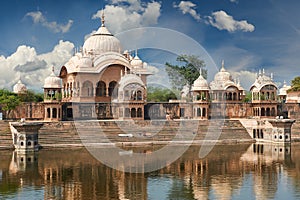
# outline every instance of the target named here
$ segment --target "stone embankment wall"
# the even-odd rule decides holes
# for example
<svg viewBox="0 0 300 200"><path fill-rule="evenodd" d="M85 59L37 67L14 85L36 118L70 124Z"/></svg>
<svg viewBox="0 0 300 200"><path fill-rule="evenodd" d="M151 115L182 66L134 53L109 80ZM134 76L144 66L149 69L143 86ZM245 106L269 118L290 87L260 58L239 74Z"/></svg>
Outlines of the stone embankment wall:
<svg viewBox="0 0 300 200"><path fill-rule="evenodd" d="M228 143L249 142L253 141L246 130L238 120L212 121L182 120L184 121L169 121L159 120L157 121L91 121L73 122L69 121L65 122L45 122L43 127L39 130L39 144L45 148L50 147L74 147L83 146L81 142L94 144L103 143L121 143L128 144L141 142L150 144L159 142L164 143L172 140L179 143L188 140L192 140L196 143L201 144L204 139L214 140L218 140L218 143ZM0 148L12 148L12 140L8 122L2 121L0 123ZM126 137L126 134L129 134L134 137ZM125 134L125 137L120 137L120 134Z"/></svg>

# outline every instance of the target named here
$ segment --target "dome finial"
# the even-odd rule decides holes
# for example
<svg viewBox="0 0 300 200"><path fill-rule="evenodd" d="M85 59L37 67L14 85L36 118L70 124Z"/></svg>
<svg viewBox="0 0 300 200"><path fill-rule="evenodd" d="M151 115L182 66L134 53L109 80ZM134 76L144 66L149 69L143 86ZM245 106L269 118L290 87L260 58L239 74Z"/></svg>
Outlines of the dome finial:
<svg viewBox="0 0 300 200"><path fill-rule="evenodd" d="M202 68L200 68L200 73L199 71L201 77L202 75Z"/></svg>
<svg viewBox="0 0 300 200"><path fill-rule="evenodd" d="M224 60L222 60L222 69L224 70L225 69L224 66Z"/></svg>
<svg viewBox="0 0 300 200"><path fill-rule="evenodd" d="M102 27L106 26L105 25L105 20L104 9L102 9L102 14L101 19Z"/></svg>
<svg viewBox="0 0 300 200"><path fill-rule="evenodd" d="M271 80L273 80L273 73L271 73L270 76Z"/></svg>

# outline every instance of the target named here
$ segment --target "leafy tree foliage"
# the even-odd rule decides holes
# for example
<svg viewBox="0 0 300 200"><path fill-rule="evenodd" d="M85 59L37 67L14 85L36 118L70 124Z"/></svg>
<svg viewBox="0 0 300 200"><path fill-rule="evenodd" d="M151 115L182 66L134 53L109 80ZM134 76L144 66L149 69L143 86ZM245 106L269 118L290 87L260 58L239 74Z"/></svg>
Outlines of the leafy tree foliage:
<svg viewBox="0 0 300 200"><path fill-rule="evenodd" d="M300 91L300 76L296 77L291 81L292 85L291 83L291 89L288 90L288 92L293 91Z"/></svg>
<svg viewBox="0 0 300 200"><path fill-rule="evenodd" d="M171 99L177 99L178 95L179 95L179 91L172 90L164 88L156 87L148 87L147 94L147 95L148 102L167 102Z"/></svg>
<svg viewBox="0 0 300 200"><path fill-rule="evenodd" d="M252 101L252 93L248 91L247 90L246 95L243 101L243 102L248 103Z"/></svg>
<svg viewBox="0 0 300 200"><path fill-rule="evenodd" d="M23 102L42 102L43 100L43 94L39 93L34 93L33 91L27 90L25 93L21 94L20 95L20 101Z"/></svg>
<svg viewBox="0 0 300 200"><path fill-rule="evenodd" d="M194 81L199 77L200 73L200 69L202 69L202 74L204 78L207 78L207 70L203 69L205 68L205 64L203 60L200 60L198 56L192 55L181 55L177 57L176 61L183 64L182 66L174 65L171 64L167 62L166 65L166 71L170 79L173 88L178 90L182 90L183 86L187 85L190 90Z"/></svg>
<svg viewBox="0 0 300 200"><path fill-rule="evenodd" d="M18 106L23 102L39 102L43 101L43 94L37 94L32 91L26 91L25 93L21 94L16 94L8 90L4 89L0 89L0 104L2 108L2 110L7 111L7 115Z"/></svg>
<svg viewBox="0 0 300 200"><path fill-rule="evenodd" d="M9 114L11 110L15 109L21 103L20 98L16 94L9 91L5 89L1 89L3 90L0 90L0 104L2 105L2 109L5 111L8 111L8 115Z"/></svg>

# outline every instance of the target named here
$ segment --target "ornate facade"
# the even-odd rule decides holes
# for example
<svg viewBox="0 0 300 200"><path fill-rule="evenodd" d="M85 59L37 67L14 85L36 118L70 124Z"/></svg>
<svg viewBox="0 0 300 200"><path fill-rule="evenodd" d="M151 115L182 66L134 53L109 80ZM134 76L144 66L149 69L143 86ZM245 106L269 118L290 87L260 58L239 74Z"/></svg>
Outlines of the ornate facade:
<svg viewBox="0 0 300 200"><path fill-rule="evenodd" d="M102 16L102 24L97 31L90 36L84 43L80 51L75 53L73 57L63 66L60 69L58 77L52 72L50 76L46 78L44 86L44 102L38 107L40 111L36 111L32 105L27 106L30 114L24 114L21 107L13 118L26 118L43 119L47 121L69 120L76 119L132 119L136 120L165 118L167 114L174 118L200 119L221 118L245 118L249 117L264 118L274 118L283 112L292 113L283 109L282 102L290 103L291 101L286 92L289 87L285 85L277 95L278 89L271 76L267 76L264 71L260 72L250 89L251 95L251 102L246 102L245 99L246 94L244 88L240 85L239 80L233 80L232 76L225 68L223 60L220 70L215 76L213 81L209 83L205 79L200 71L200 75L195 81L191 88L192 101L187 102L182 99L163 103L157 103L147 102L147 76L151 75L146 63L139 58L137 51L133 54L127 50L123 51L120 41L109 32L105 25L104 16ZM14 91L20 94L26 90L26 86L19 81L14 87ZM293 109L289 107L285 109Z"/></svg>
<svg viewBox="0 0 300 200"><path fill-rule="evenodd" d="M73 117L78 119L93 118L102 119L117 118L124 119L128 118L139 119L144 119L144 106L146 102L146 97L147 91L146 86L147 76L151 74L147 69L147 65L139 58L136 51L135 58L131 56L128 51L121 53L122 49L121 44L118 39L111 34L105 26L104 17L102 15L102 26L86 40L83 46L82 51L77 53L61 68L59 76L62 80L62 102L64 103L63 110L63 118L68 119Z"/></svg>

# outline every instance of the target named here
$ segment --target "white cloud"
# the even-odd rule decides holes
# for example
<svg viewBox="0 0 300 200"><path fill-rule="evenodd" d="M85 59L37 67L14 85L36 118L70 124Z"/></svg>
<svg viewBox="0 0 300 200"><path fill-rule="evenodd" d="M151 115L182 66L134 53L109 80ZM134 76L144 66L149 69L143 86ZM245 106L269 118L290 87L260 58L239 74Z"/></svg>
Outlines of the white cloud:
<svg viewBox="0 0 300 200"><path fill-rule="evenodd" d="M238 21L233 18L233 17L229 15L224 11L220 10L222 11L217 11L212 13L212 16L208 16L208 23L213 26L219 29L220 30L226 30L230 32L240 31L247 32L253 32L255 29L254 25L253 25L249 23L245 20Z"/></svg>
<svg viewBox="0 0 300 200"><path fill-rule="evenodd" d="M61 33L65 33L69 31L73 23L73 20L69 20L67 24L58 24L58 23L54 21L52 22L48 22L45 16L39 11L35 11L37 12L30 12L25 15L26 16L31 17L34 23L36 24L40 24L43 26L56 33L63 32Z"/></svg>
<svg viewBox="0 0 300 200"><path fill-rule="evenodd" d="M106 5L104 10L105 16L105 22L107 26L112 33L115 33L130 29L135 28L157 24L158 19L161 13L160 14L161 3L153 1L143 5L140 1L136 0L131 0L127 1L121 0L112 0L112 5ZM92 19L101 18L102 14L102 10L98 10L92 17Z"/></svg>
<svg viewBox="0 0 300 200"><path fill-rule="evenodd" d="M230 2L234 3L238 3L238 0L230 0Z"/></svg>
<svg viewBox="0 0 300 200"><path fill-rule="evenodd" d="M70 59L73 54L73 50L74 46L71 42L65 41L59 41L52 51L47 53L41 54L37 54L35 48L23 45L18 47L16 51L11 55L6 58L4 56L0 56L0 88L6 88L11 89L13 85L17 82L20 76L22 81L29 89L41 91L45 78L50 75L51 71L51 67L54 66L57 75L61 67Z"/></svg>
<svg viewBox="0 0 300 200"><path fill-rule="evenodd" d="M187 13L191 15L192 17L198 21L201 19L200 14L199 15L195 9L196 8L196 4L195 4L190 1L181 1L178 5L174 4L173 7L175 8L179 8L179 10L181 10L183 14L187 14Z"/></svg>
<svg viewBox="0 0 300 200"><path fill-rule="evenodd" d="M245 70L237 72L231 72L232 75L234 79L238 79L240 81L240 85L247 91L249 91L252 84L255 82L256 78L256 73L254 72L252 72Z"/></svg>

